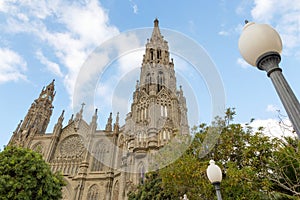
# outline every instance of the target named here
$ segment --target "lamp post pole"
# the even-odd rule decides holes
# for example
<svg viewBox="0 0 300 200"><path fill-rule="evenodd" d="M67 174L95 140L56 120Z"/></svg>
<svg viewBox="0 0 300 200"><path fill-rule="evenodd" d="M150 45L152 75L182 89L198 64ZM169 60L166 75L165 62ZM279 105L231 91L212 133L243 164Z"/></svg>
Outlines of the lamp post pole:
<svg viewBox="0 0 300 200"><path fill-rule="evenodd" d="M214 186L216 191L217 198L218 200L222 200L220 186L220 182L213 183Z"/></svg>
<svg viewBox="0 0 300 200"><path fill-rule="evenodd" d="M274 52L267 55L266 55L259 60L257 66L260 70L262 70L266 71L268 76L271 80L283 105L294 128L299 138L300 136L300 106L299 102L282 73L282 70L278 65L280 61L280 54Z"/></svg>
<svg viewBox="0 0 300 200"><path fill-rule="evenodd" d="M215 161L214 160L210 160L209 165L207 169L207 174L208 178L213 185L214 185L216 192L217 198L218 200L222 200L220 188L220 184L222 179L222 172L219 166L215 165Z"/></svg>
<svg viewBox="0 0 300 200"><path fill-rule="evenodd" d="M280 54L282 50L282 43L281 39L279 35L273 28L268 25L264 24L258 24L251 22L246 21L244 28L239 40L239 48L240 52L243 57L250 65L255 66L259 69L267 72L267 76L270 78L285 109L297 135L300 139L300 105L298 100L289 85L282 73L282 69L278 66L281 60Z"/></svg>

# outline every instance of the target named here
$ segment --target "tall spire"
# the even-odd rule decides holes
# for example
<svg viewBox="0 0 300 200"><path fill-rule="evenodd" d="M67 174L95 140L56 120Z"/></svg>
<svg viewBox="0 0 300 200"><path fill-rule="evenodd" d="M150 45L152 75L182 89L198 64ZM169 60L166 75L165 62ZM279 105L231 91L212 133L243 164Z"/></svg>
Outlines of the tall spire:
<svg viewBox="0 0 300 200"><path fill-rule="evenodd" d="M30 141L30 137L35 135L36 134L45 134L48 125L52 114L53 107L52 103L55 95L54 80L45 88L44 86L38 98L34 100L34 101L29 109L27 114L24 119L18 126L15 132L16 135L18 135L19 140L22 144L21 146L27 147L26 146ZM12 141L13 144L16 141Z"/></svg>
<svg viewBox="0 0 300 200"><path fill-rule="evenodd" d="M46 89L44 86L40 94L40 98L43 99L47 99L51 101L52 102L56 93L55 92L55 88L54 90L55 85L54 84L55 80L54 78L50 84L46 86Z"/></svg>
<svg viewBox="0 0 300 200"><path fill-rule="evenodd" d="M163 37L160 32L159 26L159 22L157 18L154 20L154 26L152 34L150 41L151 42L156 42L154 43L163 42Z"/></svg>
<svg viewBox="0 0 300 200"><path fill-rule="evenodd" d="M116 120L114 124L114 131L117 132L119 131L119 112L117 112Z"/></svg>
<svg viewBox="0 0 300 200"><path fill-rule="evenodd" d="M109 118L108 118L106 126L105 131L109 131L108 132L112 131L112 113L110 113Z"/></svg>
<svg viewBox="0 0 300 200"><path fill-rule="evenodd" d="M97 111L98 113L98 109L96 107L93 117L92 115L92 120L90 124L90 129L91 127L90 131L91 129L91 134L94 134L96 130L97 126L97 122L98 116Z"/></svg>
<svg viewBox="0 0 300 200"><path fill-rule="evenodd" d="M167 41L165 41L163 36L161 34L159 27L159 22L157 18L154 21L154 26L152 34L150 40L148 40L146 47L146 48L159 49L163 50L168 51L168 48Z"/></svg>
<svg viewBox="0 0 300 200"><path fill-rule="evenodd" d="M74 128L76 132L79 128L79 125L81 121L83 116L82 117L83 111L83 109L85 104L84 101L81 105L81 108L79 112L78 113L77 112L74 120L75 124L75 127Z"/></svg>
<svg viewBox="0 0 300 200"><path fill-rule="evenodd" d="M143 57L143 61L142 66L140 77L140 90L141 92L144 88L146 93L150 94L151 90L153 95L155 92L159 92L164 86L174 92L176 91L176 84L174 67L174 63L170 61L170 55L167 42L161 34L159 27L159 23L158 19L154 19L154 26L150 40L147 40L145 53Z"/></svg>
<svg viewBox="0 0 300 200"><path fill-rule="evenodd" d="M62 123L63 123L64 118L64 114L65 110L63 110L59 118L58 119L56 124L55 125L53 130L53 134L54 134L58 135L61 131L61 129L63 125Z"/></svg>

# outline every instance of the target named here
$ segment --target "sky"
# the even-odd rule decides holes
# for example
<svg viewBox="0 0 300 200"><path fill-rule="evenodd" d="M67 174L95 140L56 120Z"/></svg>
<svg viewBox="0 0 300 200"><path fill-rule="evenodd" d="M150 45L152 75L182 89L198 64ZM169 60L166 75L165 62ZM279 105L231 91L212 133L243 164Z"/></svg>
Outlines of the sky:
<svg viewBox="0 0 300 200"><path fill-rule="evenodd" d="M76 1L64 0L0 0L0 9L0 143L1 147L7 143L20 120L24 118L31 104L39 96L40 90L54 79L56 93L53 113L47 132L51 132L61 112L65 110L65 125L73 113L78 112L82 98L75 98L81 95L76 88L84 86L92 97L93 107L86 107L85 119L89 122L93 108L98 107L98 129L103 129L111 111L115 118L116 112L120 112L120 123L124 125L124 118L129 110L135 82L139 77L139 70L146 41L150 37L154 19L158 18L162 33L169 44L171 54L174 60L178 86L182 84L188 105L190 127L201 122L210 123L213 117L214 100L224 101L224 107L235 107L237 115L234 120L239 123L248 123L253 118L253 127L266 126L266 134L277 135L285 133L284 126L277 126L281 119L288 124L285 112L273 86L266 73L246 64L238 51L238 41L245 20L269 24L277 30L281 36L283 44L282 60L280 64L284 74L295 94L299 99L300 91L299 77L300 71L300 5L298 0L238 0L201 1L195 0L186 1L108 0L80 0ZM193 71L195 67L174 44L180 44L180 40L171 37L177 34L203 50L205 57L199 57L199 63L207 59L212 63L207 68L221 81L222 90L216 91L210 89L215 85L210 82L206 74ZM118 48L112 58L108 56L110 44ZM184 50L196 56L198 55L191 46L185 45ZM97 50L102 52L101 56L94 59L93 55ZM83 85L88 80L93 80L94 86ZM99 65L110 63L100 70ZM143 30L141 34L138 30Z"/></svg>

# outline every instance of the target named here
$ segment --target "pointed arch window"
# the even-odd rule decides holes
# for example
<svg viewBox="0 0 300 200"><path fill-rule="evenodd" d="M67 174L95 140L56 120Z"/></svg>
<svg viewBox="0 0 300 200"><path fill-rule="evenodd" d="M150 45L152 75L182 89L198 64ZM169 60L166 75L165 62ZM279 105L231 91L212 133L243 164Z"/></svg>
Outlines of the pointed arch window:
<svg viewBox="0 0 300 200"><path fill-rule="evenodd" d="M91 186L88 192L87 199L88 200L97 200L101 199L99 197L99 188L98 186L94 184L94 185Z"/></svg>
<svg viewBox="0 0 300 200"><path fill-rule="evenodd" d="M157 83L158 91L160 91L161 90L163 85L164 85L164 75L162 71L160 71L158 72Z"/></svg>
<svg viewBox="0 0 300 200"><path fill-rule="evenodd" d="M163 140L170 140L170 132L167 130L163 130L162 137Z"/></svg>
<svg viewBox="0 0 300 200"><path fill-rule="evenodd" d="M149 72L146 76L146 82L145 80L146 84L147 91L149 91L149 87L151 83L151 75Z"/></svg>
<svg viewBox="0 0 300 200"><path fill-rule="evenodd" d="M105 144L104 144L100 142L96 147L94 155L92 167L92 171L102 171L104 167L104 164L103 164L106 158L105 158L107 154L108 150Z"/></svg>
<svg viewBox="0 0 300 200"><path fill-rule="evenodd" d="M138 176L138 180L139 184L144 184L145 178L145 168L143 163L141 162L139 165L138 172L139 172Z"/></svg>
<svg viewBox="0 0 300 200"><path fill-rule="evenodd" d="M114 183L113 194L112 200L118 200L119 190L119 181L116 181L115 185Z"/></svg>
<svg viewBox="0 0 300 200"><path fill-rule="evenodd" d="M150 84L151 82L151 77L150 73L147 73L146 78L146 84Z"/></svg>
<svg viewBox="0 0 300 200"><path fill-rule="evenodd" d="M152 61L154 58L154 50L152 49L150 49L150 60Z"/></svg>
<svg viewBox="0 0 300 200"><path fill-rule="evenodd" d="M157 51L157 59L161 59L161 50L159 48Z"/></svg>
<svg viewBox="0 0 300 200"><path fill-rule="evenodd" d="M167 117L168 113L167 112L167 106L165 105L161 105L161 116L163 117Z"/></svg>

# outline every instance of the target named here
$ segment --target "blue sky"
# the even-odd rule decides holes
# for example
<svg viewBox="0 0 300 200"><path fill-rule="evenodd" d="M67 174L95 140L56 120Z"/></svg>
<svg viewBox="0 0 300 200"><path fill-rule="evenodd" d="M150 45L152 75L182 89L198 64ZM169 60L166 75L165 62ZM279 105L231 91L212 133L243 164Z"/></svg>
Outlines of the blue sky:
<svg viewBox="0 0 300 200"><path fill-rule="evenodd" d="M43 0L30 1L22 0L1 0L0 5L0 116L0 145L6 145L19 120L24 118L33 100L37 98L42 88L54 79L57 93L54 102L54 111L48 129L48 133L52 131L55 122L63 109L65 109L65 124L73 113L78 111L78 105L73 105L74 88L80 71L88 57L97 47L120 34L139 28L148 28L153 26L153 20L157 17L160 22L160 28L179 32L194 41L206 51L220 75L226 95L226 107L235 107L237 112L236 121L244 124L254 117L253 126L265 125L269 129L276 125L278 119L276 110L280 110L284 114L284 110L271 82L264 73L248 65L242 60L237 47L238 40L245 19L259 23L267 23L273 26L281 35L283 42L283 49L281 65L285 76L295 93L299 98L300 88L299 80L300 68L300 6L297 0L241 0L200 1L196 0L185 1L105 0L101 1L93 0L72 1L60 0L47 1ZM129 108L131 95L134 88L134 82L138 77L138 69L142 59L143 49L136 50L118 57L105 72L103 82L99 81L94 91L95 99L95 106L99 107L99 128L103 128L110 111L117 112L116 108L110 107L109 102L124 102L125 110ZM199 119L190 119L191 123L205 122L209 123L211 119L211 95L205 82L205 77L193 81L189 76L193 73L188 62L173 54L175 64L175 68L183 78L178 81L186 88L190 86L185 92L191 91L197 100ZM121 76L128 81L128 92L123 94L123 99L111 99L118 90L116 85L111 85L107 80L114 76ZM194 101L188 99L189 110L193 110ZM120 47L134 45L128 40L121 44ZM137 42L144 44L147 38ZM89 122L89 116L85 116Z"/></svg>

